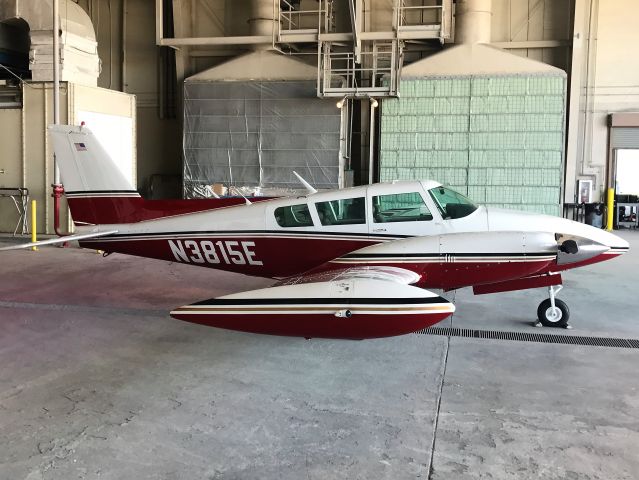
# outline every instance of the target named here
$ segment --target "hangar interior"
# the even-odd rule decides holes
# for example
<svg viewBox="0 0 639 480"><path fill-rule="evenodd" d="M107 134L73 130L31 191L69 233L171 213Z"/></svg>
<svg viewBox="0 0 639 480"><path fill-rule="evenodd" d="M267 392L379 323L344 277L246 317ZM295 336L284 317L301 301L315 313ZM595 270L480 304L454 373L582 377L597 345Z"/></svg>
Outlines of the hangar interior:
<svg viewBox="0 0 639 480"><path fill-rule="evenodd" d="M395 180L435 180L485 206L568 218L602 228L609 222L632 248L636 245L639 207L639 62L634 61L639 9L635 0L65 0L0 0L0 248L14 245L35 229L46 237L75 230L64 196L59 210L51 198L58 178L48 124L87 124L143 199L200 201L220 196L232 199L302 195L307 191L294 171L320 192ZM36 251L0 252L0 478L53 479L84 478L248 478L639 479L639 385L635 371L639 334L636 311L637 252L565 275L563 297L571 303L575 329L532 329L539 288L476 297L467 288L442 293L458 310L433 330L380 340L346 341L263 336L176 322L166 312L180 303L269 287L271 280L104 252L43 247ZM614 208L605 208L611 190Z"/></svg>
<svg viewBox="0 0 639 480"><path fill-rule="evenodd" d="M92 87L91 108L70 104L76 97L66 99L69 121L113 125L111 132L126 128L134 142L130 160L138 190L147 198L195 198L209 195L213 184L251 194L273 194L300 189L292 169L322 189L390 180L427 177L455 187L480 203L569 216L575 204L604 202L606 189L616 187L626 168L632 169L637 141L636 66L631 62L621 69L618 62L634 38L633 25L623 13L634 5L582 0L384 1L346 2L306 0L292 2L199 0L162 1L108 0L61 1L61 71L62 91ZM26 188L43 207L37 222L44 233L53 232L53 211L46 199L53 177L53 156L43 130L52 119L51 1L4 1L0 4L3 62L3 144L6 150L0 180L4 188ZM15 230L13 205L2 201L2 231ZM619 202L635 202L632 185L621 188ZM30 96L40 89L44 93L36 103ZM64 213L62 224L73 227Z"/></svg>

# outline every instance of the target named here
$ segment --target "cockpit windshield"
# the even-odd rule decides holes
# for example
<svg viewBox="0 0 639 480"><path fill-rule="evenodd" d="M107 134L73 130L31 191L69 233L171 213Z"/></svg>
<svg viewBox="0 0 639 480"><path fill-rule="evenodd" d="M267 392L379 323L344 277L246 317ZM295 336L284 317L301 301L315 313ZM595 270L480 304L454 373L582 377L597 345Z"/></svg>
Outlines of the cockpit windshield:
<svg viewBox="0 0 639 480"><path fill-rule="evenodd" d="M465 217L477 210L478 206L464 196L448 188L441 186L429 190L430 195L436 204L444 219L456 219Z"/></svg>

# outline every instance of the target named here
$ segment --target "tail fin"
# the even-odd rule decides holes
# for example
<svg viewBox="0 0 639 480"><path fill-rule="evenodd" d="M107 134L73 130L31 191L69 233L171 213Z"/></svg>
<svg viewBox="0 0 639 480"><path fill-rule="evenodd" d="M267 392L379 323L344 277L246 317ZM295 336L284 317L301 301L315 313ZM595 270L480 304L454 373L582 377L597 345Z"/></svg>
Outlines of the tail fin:
<svg viewBox="0 0 639 480"><path fill-rule="evenodd" d="M68 125L51 125L49 130L71 214L76 224L106 224L123 223L130 212L141 208L144 201L112 160L94 135L88 128Z"/></svg>

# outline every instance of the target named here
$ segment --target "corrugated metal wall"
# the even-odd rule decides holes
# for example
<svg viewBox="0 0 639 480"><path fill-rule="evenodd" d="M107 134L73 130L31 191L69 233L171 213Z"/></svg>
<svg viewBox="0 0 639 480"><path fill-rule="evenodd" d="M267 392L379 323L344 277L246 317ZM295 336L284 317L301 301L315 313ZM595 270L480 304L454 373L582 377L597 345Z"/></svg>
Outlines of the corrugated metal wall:
<svg viewBox="0 0 639 480"><path fill-rule="evenodd" d="M384 100L382 104L380 147L380 180L385 181L396 179L433 179L457 189L479 203L496 206L558 215L563 174L566 79L562 76L510 76L493 77L444 77L402 80L401 98Z"/></svg>

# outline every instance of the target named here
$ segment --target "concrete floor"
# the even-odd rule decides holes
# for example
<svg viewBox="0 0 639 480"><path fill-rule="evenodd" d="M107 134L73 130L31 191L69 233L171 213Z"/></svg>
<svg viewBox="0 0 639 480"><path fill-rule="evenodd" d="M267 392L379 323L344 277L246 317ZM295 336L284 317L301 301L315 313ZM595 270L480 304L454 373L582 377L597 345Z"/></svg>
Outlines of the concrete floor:
<svg viewBox="0 0 639 480"><path fill-rule="evenodd" d="M270 337L224 331L175 321L166 314L173 307L230 292L266 286L269 281L181 265L115 255L105 258L88 250L48 248L0 254L0 479L379 479L427 478L438 479L639 479L639 350L411 335L359 342ZM533 329L536 306L546 295L540 290L475 297L468 291L455 293L458 311L448 325L472 328L639 338L638 294L639 232L622 232L635 249L621 259L565 274L566 289L559 295L571 305L574 330Z"/></svg>

